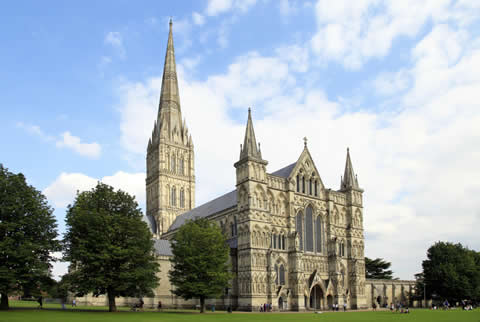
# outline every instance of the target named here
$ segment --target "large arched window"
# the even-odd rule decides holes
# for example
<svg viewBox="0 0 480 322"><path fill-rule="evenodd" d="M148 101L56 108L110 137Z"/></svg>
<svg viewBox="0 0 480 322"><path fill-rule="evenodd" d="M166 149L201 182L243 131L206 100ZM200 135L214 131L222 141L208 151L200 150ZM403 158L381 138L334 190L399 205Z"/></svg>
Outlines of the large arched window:
<svg viewBox="0 0 480 322"><path fill-rule="evenodd" d="M184 159L180 159L179 166L179 173L182 175L184 175Z"/></svg>
<svg viewBox="0 0 480 322"><path fill-rule="evenodd" d="M171 160L171 168L170 170L174 172L176 172L176 160L175 155L172 155Z"/></svg>
<svg viewBox="0 0 480 322"><path fill-rule="evenodd" d="M313 252L314 248L313 239L313 210L311 206L308 206L306 210L305 223L305 250Z"/></svg>
<svg viewBox="0 0 480 322"><path fill-rule="evenodd" d="M234 236L237 236L238 232L238 226L237 219L238 218L234 217Z"/></svg>
<svg viewBox="0 0 480 322"><path fill-rule="evenodd" d="M176 189L177 188L173 187L171 189L171 206L176 206Z"/></svg>
<svg viewBox="0 0 480 322"><path fill-rule="evenodd" d="M182 188L180 191L180 207L183 208L185 207L185 196L184 191Z"/></svg>
<svg viewBox="0 0 480 322"><path fill-rule="evenodd" d="M279 283L279 269L277 264L276 263L274 267L276 275L275 284L278 285Z"/></svg>
<svg viewBox="0 0 480 322"><path fill-rule="evenodd" d="M322 252L322 220L320 216L318 216L316 220L316 251L320 253Z"/></svg>
<svg viewBox="0 0 480 322"><path fill-rule="evenodd" d="M283 265L280 265L279 272L279 279L280 285L285 285L285 270Z"/></svg>
<svg viewBox="0 0 480 322"><path fill-rule="evenodd" d="M296 228L299 239L299 246L300 250L303 250L303 221L302 219L303 215L300 211L297 215L296 222Z"/></svg>

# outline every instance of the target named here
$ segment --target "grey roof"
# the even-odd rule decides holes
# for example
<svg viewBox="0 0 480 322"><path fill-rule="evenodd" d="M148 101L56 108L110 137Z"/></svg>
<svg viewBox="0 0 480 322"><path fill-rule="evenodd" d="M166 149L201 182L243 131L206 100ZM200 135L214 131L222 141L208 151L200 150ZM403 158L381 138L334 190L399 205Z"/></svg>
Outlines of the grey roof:
<svg viewBox="0 0 480 322"><path fill-rule="evenodd" d="M157 255L169 256L173 256L172 250L171 249L170 242L169 240L159 239L157 240L155 240L154 247L155 251Z"/></svg>
<svg viewBox="0 0 480 322"><path fill-rule="evenodd" d="M288 178L294 168L296 164L296 162L293 163L272 173L270 174L272 175L281 177L286 178Z"/></svg>
<svg viewBox="0 0 480 322"><path fill-rule="evenodd" d="M172 224L168 230L168 231L172 231L178 228L184 224L187 220L199 218L203 218L214 214L237 205L237 194L236 190L234 190L204 204L178 216Z"/></svg>

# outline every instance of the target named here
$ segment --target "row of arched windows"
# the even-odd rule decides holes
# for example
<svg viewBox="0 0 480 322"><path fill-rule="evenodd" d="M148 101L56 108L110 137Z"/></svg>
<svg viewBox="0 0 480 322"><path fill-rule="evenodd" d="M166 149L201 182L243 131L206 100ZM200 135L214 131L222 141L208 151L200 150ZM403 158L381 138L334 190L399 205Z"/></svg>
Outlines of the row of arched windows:
<svg viewBox="0 0 480 322"><path fill-rule="evenodd" d="M170 171L174 172L172 173L177 173L178 170L178 174L184 175L185 169L185 164L184 159L179 159L178 168L177 170L177 159L175 155L172 155L170 161Z"/></svg>
<svg viewBox="0 0 480 322"><path fill-rule="evenodd" d="M279 235L275 234L272 234L271 244L271 248L276 249L286 250L286 239L284 235L283 234Z"/></svg>
<svg viewBox="0 0 480 322"><path fill-rule="evenodd" d="M307 180L306 181L305 176L300 177L299 173L298 175L297 173L296 179L296 183L297 183L296 187L296 191L299 192L311 195L318 196L318 180L311 178Z"/></svg>
<svg viewBox="0 0 480 322"><path fill-rule="evenodd" d="M175 186L174 186L170 188L170 206L177 206L177 190ZM184 208L185 206L185 193L183 188L182 188L179 193L179 207Z"/></svg>
<svg viewBox="0 0 480 322"><path fill-rule="evenodd" d="M281 264L279 267L276 263L274 267L276 275L275 284L278 285L285 285L285 269L283 265Z"/></svg>
<svg viewBox="0 0 480 322"><path fill-rule="evenodd" d="M231 236L233 237L237 236L238 230L237 219L238 218L234 217L234 222L233 222L229 225L231 225Z"/></svg>
<svg viewBox="0 0 480 322"><path fill-rule="evenodd" d="M321 253L323 248L323 221L320 215L315 220L315 226L314 223L313 208L309 205L305 211L305 217L302 211L297 214L296 221L296 228L299 239L299 244L300 250L303 250L311 252L316 252Z"/></svg>

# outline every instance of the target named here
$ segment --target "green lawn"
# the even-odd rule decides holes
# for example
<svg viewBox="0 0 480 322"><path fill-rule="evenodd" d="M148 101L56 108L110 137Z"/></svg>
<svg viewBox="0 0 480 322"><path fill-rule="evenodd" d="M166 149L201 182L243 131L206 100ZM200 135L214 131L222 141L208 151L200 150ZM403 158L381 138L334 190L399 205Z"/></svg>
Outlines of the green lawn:
<svg viewBox="0 0 480 322"><path fill-rule="evenodd" d="M165 312L161 313L155 312L119 312L115 313L101 312L62 311L48 310L16 309L0 313L0 322L70 322L84 321L91 322L122 322L126 321L139 322L157 322L220 321L238 322L245 321L251 322L260 321L273 321L277 322L286 321L304 322L313 321L327 321L331 322L352 321L378 322L383 321L390 321L441 322L445 321L460 322L480 322L480 310L466 312L459 310L444 311L414 310L409 314L398 314L387 311L367 312L329 312L320 314L308 313L245 313L235 312L231 314L220 312L202 314L191 312Z"/></svg>

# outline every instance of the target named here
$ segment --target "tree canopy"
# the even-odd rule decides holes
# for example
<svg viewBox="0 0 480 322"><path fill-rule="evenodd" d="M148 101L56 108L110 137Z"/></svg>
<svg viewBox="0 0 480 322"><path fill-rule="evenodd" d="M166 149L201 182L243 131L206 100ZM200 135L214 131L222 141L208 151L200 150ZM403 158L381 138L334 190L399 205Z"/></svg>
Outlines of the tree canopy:
<svg viewBox="0 0 480 322"><path fill-rule="evenodd" d="M386 261L381 258L371 259L365 256L365 268L366 278L373 279L393 279L393 274L392 270L389 270L391 263Z"/></svg>
<svg viewBox="0 0 480 322"><path fill-rule="evenodd" d="M71 262L71 271L68 275L67 279L72 291L81 296L91 292L95 296L107 294L109 302L109 311L116 311L115 298L120 296L139 297L153 295L152 289L156 288L159 280L156 274L159 268L154 251L154 244L151 233L147 225L142 219L142 214L134 197L120 190L116 191L110 186L100 183L93 189L78 193L73 204L68 206L66 218L67 231L64 241L65 250L64 259Z"/></svg>
<svg viewBox="0 0 480 322"><path fill-rule="evenodd" d="M48 204L44 195L32 186L28 185L23 174L15 174L10 172L0 164L0 288L1 300L0 309L8 309L8 295L12 292L22 292L26 289L32 293L38 292L45 282L50 282L50 274L51 262L55 260L51 253L59 250L60 245L57 238L56 222L53 214L53 210Z"/></svg>
<svg viewBox="0 0 480 322"><path fill-rule="evenodd" d="M200 298L201 312L204 312L206 298L214 298L220 296L225 288L228 287L232 275L229 271L229 266L228 262L230 249L226 242L226 240L219 227L214 223L206 219L201 218L193 221L189 221L179 228L179 230L175 233L172 244L172 269L169 274L170 280L175 287L173 291L176 295L180 296L187 300L193 298Z"/></svg>
<svg viewBox="0 0 480 322"><path fill-rule="evenodd" d="M427 259L423 261L423 278L426 285L426 295L430 298L435 298L448 299L454 301L459 301L463 299L469 299L480 300L480 253L471 250L459 243L437 242L428 249L427 254Z"/></svg>

